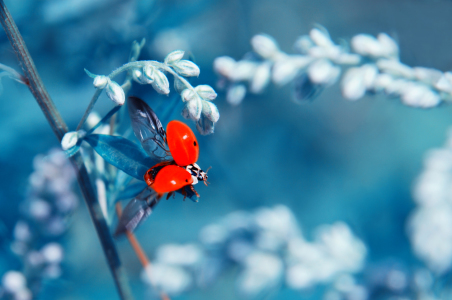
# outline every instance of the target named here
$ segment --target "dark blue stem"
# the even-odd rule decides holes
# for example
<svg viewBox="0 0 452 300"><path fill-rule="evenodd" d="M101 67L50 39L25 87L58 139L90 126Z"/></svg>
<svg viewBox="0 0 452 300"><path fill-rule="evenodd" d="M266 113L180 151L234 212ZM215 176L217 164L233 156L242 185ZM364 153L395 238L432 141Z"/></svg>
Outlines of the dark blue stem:
<svg viewBox="0 0 452 300"><path fill-rule="evenodd" d="M67 126L63 120L46 90L20 33L3 0L0 0L0 21L2 24L24 72L24 80L38 103L59 141L63 138L64 134L68 131ZM121 265L118 253L108 226L99 206L94 189L89 179L89 176L80 153L78 153L71 157L71 161L76 171L78 182L88 208L112 274L114 278L115 282L120 298L128 300L133 299L130 291L124 271Z"/></svg>

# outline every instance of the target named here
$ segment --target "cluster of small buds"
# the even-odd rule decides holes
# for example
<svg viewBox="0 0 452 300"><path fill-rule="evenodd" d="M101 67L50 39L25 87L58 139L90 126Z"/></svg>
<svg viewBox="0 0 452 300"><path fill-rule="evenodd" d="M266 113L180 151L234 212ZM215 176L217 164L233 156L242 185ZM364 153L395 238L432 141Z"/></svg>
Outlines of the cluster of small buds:
<svg viewBox="0 0 452 300"><path fill-rule="evenodd" d="M272 208L262 208L253 213L239 211L230 214L218 222L207 226L201 230L198 243L183 245L163 245L158 250L147 278L147 282L171 295L180 294L196 286L201 287L209 285L218 278L228 267L237 266L242 270L237 280L238 293L246 298L260 297L279 288L283 284L292 289L302 290L330 282L340 274L351 274L362 270L366 254L366 248L362 242L354 236L346 224L339 223L319 228L314 241L310 242L304 238L293 214L287 207L279 205Z"/></svg>
<svg viewBox="0 0 452 300"><path fill-rule="evenodd" d="M199 132L204 135L213 133L214 129L214 124L218 121L220 116L216 105L211 102L218 96L213 88L207 85L201 85L193 87L184 77L195 77L199 76L200 70L198 66L191 61L182 59L185 51L177 50L168 54L162 63L155 61L134 61L127 64L107 76L90 74L92 73L86 71L88 75L94 78L94 87L101 89L106 88L108 97L116 103L120 105L124 104L124 92L120 86L110 79L114 76L123 71L129 71L134 81L140 84L150 84L158 93L166 95L170 93L170 84L165 72L173 75L174 79L174 86L177 92L180 93L182 99L185 104L182 114L185 118L195 121Z"/></svg>
<svg viewBox="0 0 452 300"><path fill-rule="evenodd" d="M105 89L107 96L117 105L123 105L125 102L125 95L124 91L120 85L116 82L111 80L108 76L100 75L96 75L91 73L87 70L85 68L85 71L90 77L94 78L93 85L96 88L100 90Z"/></svg>
<svg viewBox="0 0 452 300"><path fill-rule="evenodd" d="M208 134L213 133L214 125L219 119L219 113L217 107L211 102L218 96L213 88L207 85L200 85L193 88L184 77L190 77L199 76L200 70L198 66L192 62L187 60L182 60L185 51L177 50L168 54L164 60L164 63L160 65L153 62L145 62L138 68L133 69L132 74L135 81L141 84L151 84L156 91L161 94L169 94L169 81L163 71L172 73L174 77L174 86L177 92L180 93L182 100L185 104L182 114L184 118L192 120L196 122L198 131L203 134Z"/></svg>
<svg viewBox="0 0 452 300"><path fill-rule="evenodd" d="M432 150L428 152L424 162L424 168L417 180L413 190L413 196L417 206L410 218L408 229L411 241L414 251L420 259L424 261L429 268L438 275L444 274L452 268L452 191L450 187L452 186L452 129L450 129L446 143L442 148Z"/></svg>
<svg viewBox="0 0 452 300"><path fill-rule="evenodd" d="M366 34L360 34L351 38L351 48L353 52L349 52L348 45L336 45L331 39L327 30L321 27L311 29L310 34L299 37L295 43L294 47L298 54L290 55L281 51L273 38L263 34L256 35L252 38L251 43L254 53L247 55L242 60L238 61L226 56L217 58L214 63L214 69L222 77L219 82L219 87L227 89L227 101L232 104L239 104L245 96L247 91L246 82L251 93L261 93L271 80L279 87L293 81L294 88L293 99L298 103L313 99L324 88L337 82L341 73L344 73L341 83L342 93L347 100L357 100L363 97L367 92L374 93L382 93L389 96L399 97L405 105L416 107L427 108L439 105L443 101L450 101L452 97L452 72L442 72L435 69L420 67L410 67L400 62L398 45L391 37L384 33L380 33L376 38Z"/></svg>
<svg viewBox="0 0 452 300"><path fill-rule="evenodd" d="M24 300L31 299L39 291L40 281L44 278L52 279L57 278L61 275L61 264L64 254L63 247L55 241L67 231L67 216L71 214L78 205L78 198L74 193L72 187L75 180L75 175L71 166L64 153L60 150L51 150L47 156L37 156L34 161L34 172L30 175L29 182L30 186L27 194L27 198L22 205L22 218L16 223L13 234L13 239L10 250L23 260L24 272L14 271L5 272L2 279L2 293L1 299L19 299Z"/></svg>

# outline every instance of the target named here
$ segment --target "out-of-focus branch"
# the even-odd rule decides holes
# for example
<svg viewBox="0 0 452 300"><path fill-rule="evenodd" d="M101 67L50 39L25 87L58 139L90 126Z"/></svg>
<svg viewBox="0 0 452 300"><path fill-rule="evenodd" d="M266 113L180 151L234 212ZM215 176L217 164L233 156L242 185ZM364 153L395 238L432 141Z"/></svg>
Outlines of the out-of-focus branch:
<svg viewBox="0 0 452 300"><path fill-rule="evenodd" d="M49 95L38 73L21 35L3 0L0 0L0 21L2 24L24 72L24 80L38 103L59 141L61 141L64 135L68 130L67 126L61 117ZM78 182L87 205L93 222L103 249L121 299L132 299L124 271L121 265L117 250L105 219L103 216L87 171L80 153L76 153L71 159L72 164L76 170Z"/></svg>

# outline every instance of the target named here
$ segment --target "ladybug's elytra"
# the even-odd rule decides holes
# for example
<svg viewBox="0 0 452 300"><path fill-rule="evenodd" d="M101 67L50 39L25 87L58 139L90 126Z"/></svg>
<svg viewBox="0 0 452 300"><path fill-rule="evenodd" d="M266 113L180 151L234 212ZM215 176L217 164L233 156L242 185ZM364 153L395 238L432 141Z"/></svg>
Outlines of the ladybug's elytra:
<svg viewBox="0 0 452 300"><path fill-rule="evenodd" d="M137 195L126 205L120 218L115 233L115 237L127 232L131 232L145 219L149 216L164 194L168 192L168 198L177 191L193 200L194 195L199 196L193 186L202 180L207 186L207 174L196 164L199 154L199 146L193 131L185 124L178 121L169 121L166 132L155 112L143 101L136 97L129 97L127 103L132 127L135 135L140 142L142 147L148 155L153 165L144 175L144 180L148 186Z"/></svg>
<svg viewBox="0 0 452 300"><path fill-rule="evenodd" d="M163 161L150 168L144 176L145 183L158 193L160 197L165 193L169 193L168 198L176 191L188 185L194 193L199 197L199 195L192 186L202 180L207 186L207 173L201 170L196 163L199 156L199 146L196 138L192 130L184 123L174 120L168 123L166 133L163 131L162 133L165 139L164 142L168 145L169 151L172 157L173 161Z"/></svg>

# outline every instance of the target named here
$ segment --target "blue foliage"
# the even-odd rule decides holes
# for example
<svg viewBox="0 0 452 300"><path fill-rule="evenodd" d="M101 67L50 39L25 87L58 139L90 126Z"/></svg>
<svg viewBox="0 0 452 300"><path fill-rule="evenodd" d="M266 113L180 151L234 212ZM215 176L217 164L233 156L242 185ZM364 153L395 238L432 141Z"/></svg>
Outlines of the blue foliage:
<svg viewBox="0 0 452 300"><path fill-rule="evenodd" d="M104 135L98 134L92 134L85 137L84 140L107 162L131 176L142 181L144 175L148 169L157 163L154 159L150 158L139 146L129 140L119 136Z"/></svg>

